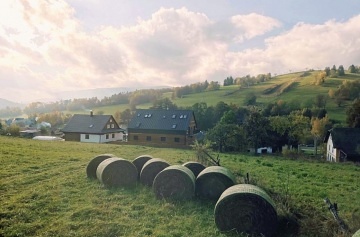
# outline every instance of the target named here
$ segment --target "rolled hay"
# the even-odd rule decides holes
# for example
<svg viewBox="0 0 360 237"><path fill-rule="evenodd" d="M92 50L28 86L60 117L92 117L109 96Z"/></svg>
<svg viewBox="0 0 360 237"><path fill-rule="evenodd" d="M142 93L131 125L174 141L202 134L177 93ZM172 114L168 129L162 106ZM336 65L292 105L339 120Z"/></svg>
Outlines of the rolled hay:
<svg viewBox="0 0 360 237"><path fill-rule="evenodd" d="M184 166L180 165L173 165L168 167L167 167L158 173L155 178L153 182L153 188L155 195L157 199L168 199L181 201L182 200L188 200L193 198L195 194L195 177L192 171L188 168Z"/></svg>
<svg viewBox="0 0 360 237"><path fill-rule="evenodd" d="M215 205L215 221L217 228L221 231L226 231L235 230L240 233L246 233L250 235L272 236L275 232L277 227L277 214L273 200L269 197L267 193L260 188L256 186L248 184L239 184L231 187L224 191Z"/></svg>
<svg viewBox="0 0 360 237"><path fill-rule="evenodd" d="M194 176L197 177L199 173L205 169L206 167L202 164L198 162L192 161L190 161L183 164L183 166L187 167L189 169L193 172Z"/></svg>
<svg viewBox="0 0 360 237"><path fill-rule="evenodd" d="M360 229L356 232L355 232L353 236L351 237L360 237Z"/></svg>
<svg viewBox="0 0 360 237"><path fill-rule="evenodd" d="M140 177L140 173L145 163L149 160L153 158L152 156L148 155L143 155L139 156L132 161L133 163L136 167L138 171L138 180Z"/></svg>
<svg viewBox="0 0 360 237"><path fill-rule="evenodd" d="M86 168L87 177L92 179L96 179L97 178L96 171L100 163L106 159L113 157L117 157L115 155L111 154L100 154L92 159L88 164Z"/></svg>
<svg viewBox="0 0 360 237"><path fill-rule="evenodd" d="M97 177L105 187L110 187L108 188L117 187L129 187L135 185L137 181L137 170L134 164L131 162L122 158L114 157L107 159L100 163L97 169L96 173Z"/></svg>
<svg viewBox="0 0 360 237"><path fill-rule="evenodd" d="M171 165L164 160L159 158L153 158L146 162L141 170L140 175L140 182L143 184L151 187L156 176L159 173L164 169L169 166Z"/></svg>
<svg viewBox="0 0 360 237"><path fill-rule="evenodd" d="M219 166L211 166L206 168L201 172L199 174L196 179L195 185L195 189L196 195L200 198L212 200L217 200L224 191L228 188L232 186L236 183L234 175L230 172L227 168Z"/></svg>

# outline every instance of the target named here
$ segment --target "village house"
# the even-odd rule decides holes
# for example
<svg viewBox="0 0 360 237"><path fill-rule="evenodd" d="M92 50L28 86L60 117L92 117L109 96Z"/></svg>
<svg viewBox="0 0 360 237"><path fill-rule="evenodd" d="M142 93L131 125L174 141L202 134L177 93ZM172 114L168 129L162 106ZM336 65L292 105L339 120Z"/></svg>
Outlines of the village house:
<svg viewBox="0 0 360 237"><path fill-rule="evenodd" d="M324 142L326 143L326 160L332 162L343 162L347 161L360 162L360 128L333 128L327 132Z"/></svg>
<svg viewBox="0 0 360 237"><path fill-rule="evenodd" d="M128 142L132 144L154 145L164 147L185 147L190 145L195 141L194 135L197 131L197 125L193 111L189 110L169 110L147 109L138 109L135 113L128 126Z"/></svg>
<svg viewBox="0 0 360 237"><path fill-rule="evenodd" d="M123 129L121 129L115 120L112 115L94 115L91 110L90 115L86 114L77 114L73 115L73 116L62 130L64 134L65 141L75 141L95 143L103 143L123 140L123 136L125 132Z"/></svg>

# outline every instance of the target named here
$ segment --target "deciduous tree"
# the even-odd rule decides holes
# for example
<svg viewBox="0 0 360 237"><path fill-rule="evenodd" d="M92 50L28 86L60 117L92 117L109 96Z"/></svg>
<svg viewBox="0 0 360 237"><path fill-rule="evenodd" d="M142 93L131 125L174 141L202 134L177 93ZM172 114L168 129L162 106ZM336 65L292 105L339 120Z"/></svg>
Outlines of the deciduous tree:
<svg viewBox="0 0 360 237"><path fill-rule="evenodd" d="M347 117L346 116L346 121L349 126L355 128L360 128L360 99L356 99L348 109L346 113Z"/></svg>

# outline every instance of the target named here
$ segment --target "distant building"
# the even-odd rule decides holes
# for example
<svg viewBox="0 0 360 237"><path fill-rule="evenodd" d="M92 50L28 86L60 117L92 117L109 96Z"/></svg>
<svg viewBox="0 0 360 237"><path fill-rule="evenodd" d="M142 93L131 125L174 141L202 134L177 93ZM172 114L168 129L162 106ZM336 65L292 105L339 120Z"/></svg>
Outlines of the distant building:
<svg viewBox="0 0 360 237"><path fill-rule="evenodd" d="M135 113L128 126L128 142L132 144L136 144L151 145L163 147L184 147L191 145L195 139L194 135L197 131L197 125L193 111L189 110L169 110L147 109L138 109Z"/></svg>
<svg viewBox="0 0 360 237"><path fill-rule="evenodd" d="M115 120L112 115L94 115L91 110L90 115L82 114L76 114L70 119L66 125L62 130L64 137L65 141L75 141L95 143L103 143L115 141L123 140L123 134L126 132L122 129L119 126Z"/></svg>
<svg viewBox="0 0 360 237"><path fill-rule="evenodd" d="M326 157L327 161L334 162L342 162L349 161L360 162L360 128L333 128L327 132L324 142L326 143Z"/></svg>

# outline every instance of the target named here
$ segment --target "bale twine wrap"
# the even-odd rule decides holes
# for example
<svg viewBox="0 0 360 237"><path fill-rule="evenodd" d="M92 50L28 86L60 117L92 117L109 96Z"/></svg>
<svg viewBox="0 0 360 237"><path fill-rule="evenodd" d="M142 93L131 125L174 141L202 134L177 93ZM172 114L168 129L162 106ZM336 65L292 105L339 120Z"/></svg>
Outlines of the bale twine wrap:
<svg viewBox="0 0 360 237"><path fill-rule="evenodd" d="M190 161L185 163L182 165L190 169L193 173L195 177L197 177L199 173L205 169L206 167L202 164L198 162L192 161Z"/></svg>
<svg viewBox="0 0 360 237"><path fill-rule="evenodd" d="M360 237L360 229L356 232L355 232L353 236L351 237Z"/></svg>
<svg viewBox="0 0 360 237"><path fill-rule="evenodd" d="M131 162L122 158L113 157L107 159L100 163L97 169L96 173L97 177L105 187L129 187L135 185L137 181L137 170L134 164Z"/></svg>
<svg viewBox="0 0 360 237"><path fill-rule="evenodd" d="M192 171L188 168L184 166L180 165L173 165L164 169L157 174L153 182L153 188L156 198L159 199L183 200L189 200L193 198L195 194L195 177Z"/></svg>
<svg viewBox="0 0 360 237"><path fill-rule="evenodd" d="M92 159L88 164L86 168L87 177L92 179L96 179L97 178L96 171L100 163L106 159L113 157L117 157L115 155L111 154L100 154Z"/></svg>
<svg viewBox="0 0 360 237"><path fill-rule="evenodd" d="M149 160L153 158L152 156L148 155L141 155L139 156L132 161L133 163L136 167L138 171L138 180L140 177L140 173L145 163Z"/></svg>
<svg viewBox="0 0 360 237"><path fill-rule="evenodd" d="M151 159L145 163L140 173L140 182L143 184L151 187L155 178L158 173L167 167L171 165L164 160L159 158L154 158L152 159Z"/></svg>
<svg viewBox="0 0 360 237"><path fill-rule="evenodd" d="M230 172L227 168L219 166L211 166L206 168L201 172L199 174L196 179L195 187L197 196L204 199L217 200L224 191L228 188L232 186L236 183L234 175Z"/></svg>
<svg viewBox="0 0 360 237"><path fill-rule="evenodd" d="M215 206L215 221L217 228L221 231L226 231L235 230L240 233L246 233L252 235L271 236L275 233L277 225L277 214L273 200L269 197L267 193L260 188L256 186L248 184L239 184L231 187L224 191Z"/></svg>

